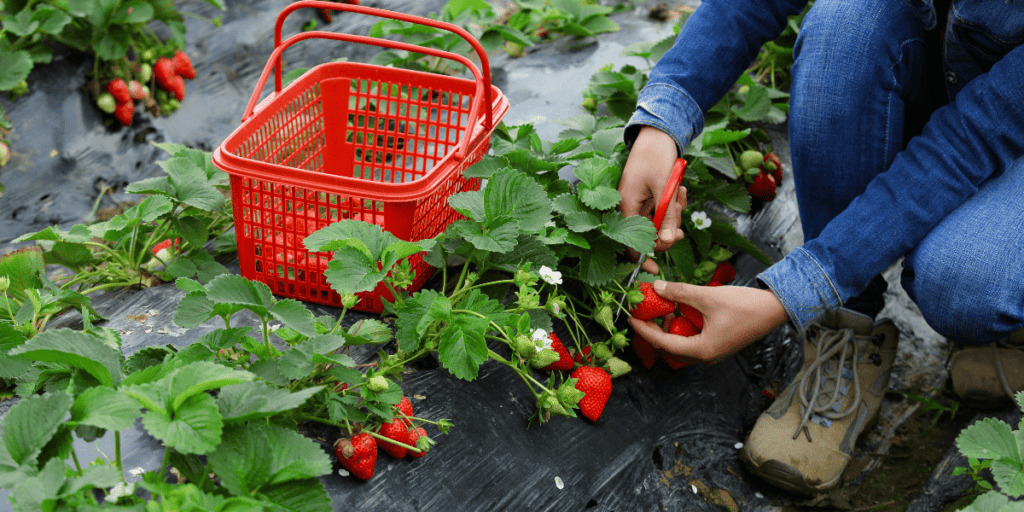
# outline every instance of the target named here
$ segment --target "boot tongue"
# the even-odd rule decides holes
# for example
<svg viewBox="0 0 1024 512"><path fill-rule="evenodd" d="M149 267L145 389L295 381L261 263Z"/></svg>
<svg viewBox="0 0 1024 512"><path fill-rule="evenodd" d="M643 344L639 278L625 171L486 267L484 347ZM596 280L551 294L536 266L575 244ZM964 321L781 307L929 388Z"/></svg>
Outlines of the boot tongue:
<svg viewBox="0 0 1024 512"><path fill-rule="evenodd" d="M842 308L828 313L822 318L821 323L825 326L836 330L843 329L852 329L855 335L867 336L871 334L874 326L874 322L872 318L864 314L845 308Z"/></svg>

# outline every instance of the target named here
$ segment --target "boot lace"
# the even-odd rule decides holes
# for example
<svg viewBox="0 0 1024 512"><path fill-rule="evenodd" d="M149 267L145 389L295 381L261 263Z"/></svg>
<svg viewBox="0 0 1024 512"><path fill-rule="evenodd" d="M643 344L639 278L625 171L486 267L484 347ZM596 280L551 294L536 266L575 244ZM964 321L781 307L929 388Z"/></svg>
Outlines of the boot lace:
<svg viewBox="0 0 1024 512"><path fill-rule="evenodd" d="M803 431L809 442L813 442L807 425L815 414L829 420L839 420L853 413L860 403L860 392L859 377L855 365L859 358L860 349L856 340L869 338L855 335L851 329L832 330L815 324L808 335L816 339L816 357L803 374L797 391L801 402L801 413L802 419L793 435L794 440ZM838 410L837 404L844 399L850 386L854 394L850 405L844 410ZM834 365L828 362L835 361Z"/></svg>

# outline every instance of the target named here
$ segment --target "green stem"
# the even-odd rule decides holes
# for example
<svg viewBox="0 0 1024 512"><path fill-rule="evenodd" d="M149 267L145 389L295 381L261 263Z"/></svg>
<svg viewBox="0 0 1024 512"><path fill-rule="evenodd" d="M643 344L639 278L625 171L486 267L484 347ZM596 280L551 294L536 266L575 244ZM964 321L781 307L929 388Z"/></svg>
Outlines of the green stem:
<svg viewBox="0 0 1024 512"><path fill-rule="evenodd" d="M73 460L74 463L79 476L83 475L83 471L76 453L74 449L72 448L71 452Z"/></svg>
<svg viewBox="0 0 1024 512"><path fill-rule="evenodd" d="M453 303L458 301L457 299L473 289L480 289L488 286L504 284L514 284L514 280L510 279L503 280L491 281L464 287L453 293L450 297Z"/></svg>
<svg viewBox="0 0 1024 512"><path fill-rule="evenodd" d="M115 454L118 471L121 476L123 483L124 481L124 477L122 464L121 447L121 438L119 430L115 430Z"/></svg>
<svg viewBox="0 0 1024 512"><path fill-rule="evenodd" d="M169 445L165 447L165 452L159 473L158 474L161 479L165 478L166 471L169 463L170 454L172 449Z"/></svg>
<svg viewBox="0 0 1024 512"><path fill-rule="evenodd" d="M94 292L114 288L125 287L132 286L139 283L133 281L128 282L122 282L108 283L103 285L99 285L84 291L78 292L83 295L87 295Z"/></svg>

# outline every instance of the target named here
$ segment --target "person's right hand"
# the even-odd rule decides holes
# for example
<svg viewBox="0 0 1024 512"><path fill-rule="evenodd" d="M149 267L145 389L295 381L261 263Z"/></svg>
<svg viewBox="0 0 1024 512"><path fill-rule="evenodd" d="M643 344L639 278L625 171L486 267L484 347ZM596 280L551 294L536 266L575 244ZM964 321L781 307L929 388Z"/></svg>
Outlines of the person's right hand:
<svg viewBox="0 0 1024 512"><path fill-rule="evenodd" d="M653 127L643 125L634 143L624 168L618 189L621 195L620 210L623 217L638 215L650 216L659 201L678 154L675 142L669 135ZM664 251L683 238L685 234L681 228L681 215L686 206L686 188L681 186L676 190L676 199L670 203L660 229L655 251ZM643 264L644 270L654 274L658 274L658 265L649 257Z"/></svg>

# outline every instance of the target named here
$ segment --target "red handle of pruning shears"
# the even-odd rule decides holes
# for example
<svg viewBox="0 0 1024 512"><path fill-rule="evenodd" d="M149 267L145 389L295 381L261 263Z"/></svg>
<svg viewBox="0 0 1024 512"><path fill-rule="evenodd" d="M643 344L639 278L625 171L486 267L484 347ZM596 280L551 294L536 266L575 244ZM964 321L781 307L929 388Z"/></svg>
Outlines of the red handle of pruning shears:
<svg viewBox="0 0 1024 512"><path fill-rule="evenodd" d="M687 163L683 158L678 158L673 167L654 215L653 222L656 227L659 231L668 207L675 195L676 190L680 185L684 174Z"/></svg>

